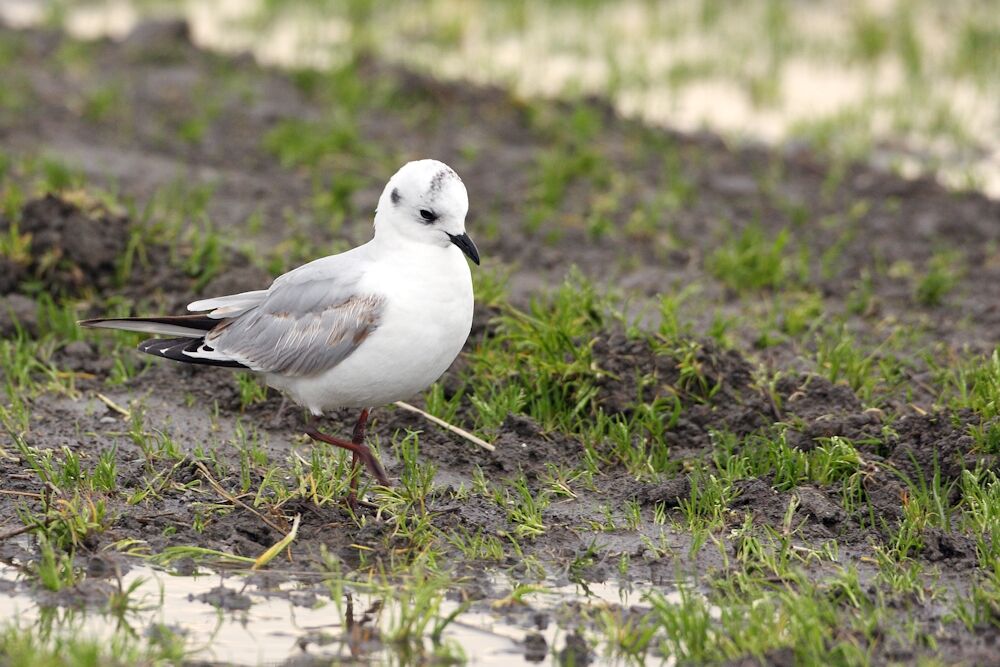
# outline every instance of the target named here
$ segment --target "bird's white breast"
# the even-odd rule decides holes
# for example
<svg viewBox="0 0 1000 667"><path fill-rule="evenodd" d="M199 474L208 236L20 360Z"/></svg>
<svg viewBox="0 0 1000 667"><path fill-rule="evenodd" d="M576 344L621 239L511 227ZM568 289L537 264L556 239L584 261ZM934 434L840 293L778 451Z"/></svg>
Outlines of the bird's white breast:
<svg viewBox="0 0 1000 667"><path fill-rule="evenodd" d="M454 246L443 248L429 245L416 252L411 249L404 253L382 257L372 264L357 287L358 292L382 295L384 306L378 326L353 353L332 369L315 377L297 378L268 377L269 384L285 391L315 414L342 407L373 407L408 398L424 390L441 376L459 354L470 332L473 312L473 290L470 270L460 250Z"/></svg>

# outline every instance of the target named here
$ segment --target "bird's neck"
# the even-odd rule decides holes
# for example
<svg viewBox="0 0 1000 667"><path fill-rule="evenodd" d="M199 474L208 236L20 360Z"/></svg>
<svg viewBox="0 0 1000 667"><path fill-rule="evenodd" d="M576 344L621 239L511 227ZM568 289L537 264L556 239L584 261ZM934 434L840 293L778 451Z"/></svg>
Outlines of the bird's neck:
<svg viewBox="0 0 1000 667"><path fill-rule="evenodd" d="M445 249L430 243L410 238L396 231L391 226L380 229L376 224L376 229L372 242L372 248L376 256L380 258L404 258L408 260L421 261L440 259Z"/></svg>

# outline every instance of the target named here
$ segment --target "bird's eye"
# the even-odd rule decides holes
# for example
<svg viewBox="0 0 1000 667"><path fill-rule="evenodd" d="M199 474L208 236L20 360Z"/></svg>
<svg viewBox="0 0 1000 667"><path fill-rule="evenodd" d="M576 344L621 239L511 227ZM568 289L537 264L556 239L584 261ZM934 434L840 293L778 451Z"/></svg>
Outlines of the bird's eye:
<svg viewBox="0 0 1000 667"><path fill-rule="evenodd" d="M437 221L438 215L432 211L425 209L421 209L419 212L424 221L432 222Z"/></svg>

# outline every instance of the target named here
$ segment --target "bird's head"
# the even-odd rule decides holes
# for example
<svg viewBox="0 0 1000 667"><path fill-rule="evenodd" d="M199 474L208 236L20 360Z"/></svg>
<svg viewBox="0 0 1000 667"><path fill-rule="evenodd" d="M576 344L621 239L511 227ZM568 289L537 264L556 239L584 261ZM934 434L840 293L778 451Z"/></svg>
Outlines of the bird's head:
<svg viewBox="0 0 1000 667"><path fill-rule="evenodd" d="M475 263L479 264L478 250L465 231L465 219L469 204L466 188L457 173L442 162L430 159L408 162L392 176L380 197L375 222L376 236L400 237L407 240L446 247L453 243Z"/></svg>

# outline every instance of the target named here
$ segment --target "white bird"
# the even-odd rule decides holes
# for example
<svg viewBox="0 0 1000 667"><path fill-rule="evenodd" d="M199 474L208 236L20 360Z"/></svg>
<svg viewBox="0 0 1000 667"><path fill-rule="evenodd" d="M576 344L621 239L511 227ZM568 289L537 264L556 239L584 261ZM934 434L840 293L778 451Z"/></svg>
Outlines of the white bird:
<svg viewBox="0 0 1000 667"><path fill-rule="evenodd" d="M464 229L469 197L461 179L450 167L433 159L409 162L391 177L378 201L372 240L348 251L312 261L275 279L267 289L199 300L187 305L191 315L84 320L80 326L128 330L170 336L143 341L140 351L182 362L244 368L262 375L267 384L283 392L312 415L304 431L313 439L352 451L353 461L350 502L355 504L358 466L362 461L380 484L388 486L390 481L364 441L369 408L408 398L433 384L455 360L470 333L473 314L473 289L470 269L463 254L479 265L479 251ZM337 408L362 408L351 441L322 434L317 427L318 417Z"/></svg>

